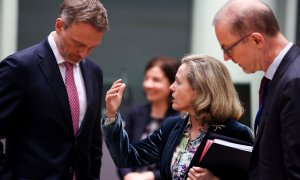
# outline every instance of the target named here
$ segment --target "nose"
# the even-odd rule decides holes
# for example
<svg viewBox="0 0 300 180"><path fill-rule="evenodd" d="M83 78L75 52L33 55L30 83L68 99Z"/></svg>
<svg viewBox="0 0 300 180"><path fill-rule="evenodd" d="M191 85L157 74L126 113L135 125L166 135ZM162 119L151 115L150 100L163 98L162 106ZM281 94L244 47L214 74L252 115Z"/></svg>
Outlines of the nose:
<svg viewBox="0 0 300 180"><path fill-rule="evenodd" d="M83 59L87 57L91 51L89 48L83 48L79 50L79 56Z"/></svg>
<svg viewBox="0 0 300 180"><path fill-rule="evenodd" d="M225 61L231 60L232 58L228 55L225 53L223 53L223 57Z"/></svg>
<svg viewBox="0 0 300 180"><path fill-rule="evenodd" d="M173 82L169 88L173 93L174 90L174 85L173 87L174 83Z"/></svg>
<svg viewBox="0 0 300 180"><path fill-rule="evenodd" d="M152 80L148 79L147 79L145 80L144 80L143 84L144 88L150 88L154 85L153 84Z"/></svg>

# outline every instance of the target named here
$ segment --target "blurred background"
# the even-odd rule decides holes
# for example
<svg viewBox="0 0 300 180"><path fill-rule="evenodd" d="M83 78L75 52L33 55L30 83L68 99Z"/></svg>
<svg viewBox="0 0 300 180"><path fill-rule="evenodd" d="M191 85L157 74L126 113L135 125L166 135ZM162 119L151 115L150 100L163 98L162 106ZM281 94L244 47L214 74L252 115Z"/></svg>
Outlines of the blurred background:
<svg viewBox="0 0 300 180"><path fill-rule="evenodd" d="M125 115L131 104L140 104L145 102L142 87L143 73L145 65L151 57L161 55L173 56L180 60L185 54L196 53L208 54L221 60L228 67L240 97L244 105L246 112L242 118L241 122L252 128L254 119L258 108L258 89L261 78L263 74L259 72L254 74L247 75L237 66L230 62L223 61L223 55L214 33L214 29L212 25L213 16L217 11L227 0L125 0L101 0L107 10L110 25L110 29L106 34L101 45L94 50L91 56L102 68L104 73L104 93L106 93L112 82L121 77L127 85L121 110ZM42 0L0 0L0 61L10 54L44 40L54 28L55 20L58 16L58 10L62 0L40 1ZM297 0L264 0L273 10L279 22L282 31L287 38L292 42L299 45L300 39L300 28L299 11L300 5ZM104 153L102 161L101 179L108 180L118 180L115 168L104 143Z"/></svg>

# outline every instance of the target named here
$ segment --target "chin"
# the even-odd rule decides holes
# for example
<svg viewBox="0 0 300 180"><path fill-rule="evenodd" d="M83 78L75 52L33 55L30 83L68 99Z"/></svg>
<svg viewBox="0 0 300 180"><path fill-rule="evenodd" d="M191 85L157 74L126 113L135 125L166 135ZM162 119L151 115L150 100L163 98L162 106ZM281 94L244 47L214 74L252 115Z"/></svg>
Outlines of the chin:
<svg viewBox="0 0 300 180"><path fill-rule="evenodd" d="M250 74L254 73L254 72L244 69L243 70L246 74Z"/></svg>
<svg viewBox="0 0 300 180"><path fill-rule="evenodd" d="M159 99L154 96L149 96L148 94L147 99L149 101L154 102L158 100Z"/></svg>
<svg viewBox="0 0 300 180"><path fill-rule="evenodd" d="M180 111L180 110L176 105L172 104L172 108L176 111Z"/></svg>
<svg viewBox="0 0 300 180"><path fill-rule="evenodd" d="M155 99L154 99L150 97L145 98L148 100L146 101L149 101L151 103L155 102Z"/></svg>

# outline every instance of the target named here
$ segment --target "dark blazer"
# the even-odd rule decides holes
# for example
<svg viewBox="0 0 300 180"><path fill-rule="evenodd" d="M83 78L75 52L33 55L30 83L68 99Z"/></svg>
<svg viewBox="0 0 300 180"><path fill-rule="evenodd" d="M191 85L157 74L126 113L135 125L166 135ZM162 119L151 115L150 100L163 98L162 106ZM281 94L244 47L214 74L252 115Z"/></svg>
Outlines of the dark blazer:
<svg viewBox="0 0 300 180"><path fill-rule="evenodd" d="M126 131L122 129L122 121L119 113L115 124L104 126L105 119L102 120L102 124L105 135L105 140L110 153L115 163L119 167L133 167L147 165L158 162L160 162L160 171L163 180L172 180L171 171L171 161L175 150L180 140L189 119L182 119L178 116L170 117L163 121L161 128L156 131L146 139L136 144L129 144L128 137ZM234 120L229 120L224 123L225 127L221 128L217 128L211 127L207 134L208 136L211 132L238 139L248 142L253 142L251 130L247 127ZM198 155L194 156L190 165L195 165L200 156L201 149L199 150ZM233 172L229 175L232 175L231 179L241 179L239 178L235 178L235 172ZM247 176L247 171L244 175L243 177ZM201 144L206 143L205 139Z"/></svg>
<svg viewBox="0 0 300 180"><path fill-rule="evenodd" d="M84 80L87 99L87 106L86 113L76 137L73 133L72 122L67 93L57 62L53 53L47 40L44 41L34 46L7 57L0 64L0 136L7 138L6 156L7 160L3 169L8 171L1 171L1 176L10 172L12 179L41 179L45 180L72 179L72 175L75 170L77 176L77 180L98 179L100 170L102 153L102 136L100 127L102 90L103 82L102 72L99 66L88 58L80 62L80 66Z"/></svg>
<svg viewBox="0 0 300 180"><path fill-rule="evenodd" d="M143 105L138 106L134 106L129 113L126 119L125 120L125 129L128 134L129 139L131 143L136 143L140 141L145 128L147 124L151 122L151 104L148 103ZM118 168L118 172L120 179L124 179L122 178L127 174L131 172L135 172L137 168ZM155 176L155 179L157 180L161 179L160 172L159 163L157 163L153 168L153 172ZM167 111L165 117L173 116L178 114L178 112L174 110L170 107Z"/></svg>
<svg viewBox="0 0 300 180"><path fill-rule="evenodd" d="M269 85L266 97L265 98L259 125L250 164L250 179L257 180L263 180L270 179L275 180L296 179L300 179L300 97L300 49L296 46L294 44L284 57L277 69L272 80Z"/></svg>

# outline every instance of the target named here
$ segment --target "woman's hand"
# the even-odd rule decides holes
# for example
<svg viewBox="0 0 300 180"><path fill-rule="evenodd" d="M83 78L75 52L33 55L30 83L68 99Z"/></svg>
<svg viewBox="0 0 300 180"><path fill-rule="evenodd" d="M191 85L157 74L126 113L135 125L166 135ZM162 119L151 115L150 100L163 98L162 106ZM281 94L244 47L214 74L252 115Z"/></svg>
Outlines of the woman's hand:
<svg viewBox="0 0 300 180"><path fill-rule="evenodd" d="M219 180L219 178L213 175L208 169L199 167L192 167L189 171L187 180Z"/></svg>
<svg viewBox="0 0 300 180"><path fill-rule="evenodd" d="M144 172L131 172L125 175L123 180L155 180L155 177L153 173L154 172L148 171Z"/></svg>
<svg viewBox="0 0 300 180"><path fill-rule="evenodd" d="M121 103L122 98L124 90L126 85L125 85L120 78L113 83L111 88L107 91L105 99L106 103L106 115L108 118L112 118L116 116L116 113Z"/></svg>

